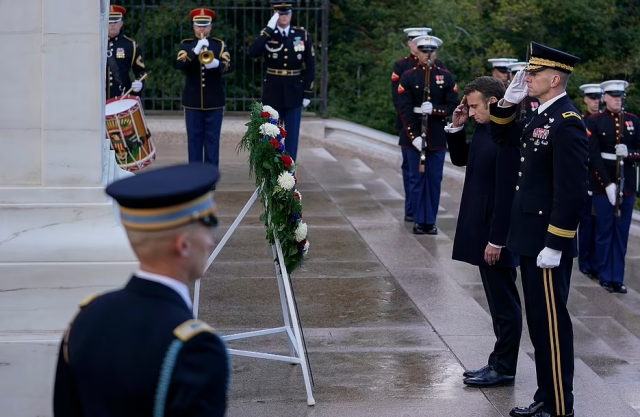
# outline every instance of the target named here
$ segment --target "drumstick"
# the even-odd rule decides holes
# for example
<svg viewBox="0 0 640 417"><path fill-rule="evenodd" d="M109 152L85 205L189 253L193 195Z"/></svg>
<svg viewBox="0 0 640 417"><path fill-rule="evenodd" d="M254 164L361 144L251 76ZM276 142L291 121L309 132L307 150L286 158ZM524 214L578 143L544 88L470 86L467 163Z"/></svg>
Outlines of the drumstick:
<svg viewBox="0 0 640 417"><path fill-rule="evenodd" d="M133 87L132 87L119 99L121 100L123 99L130 94L133 89ZM151 72L148 72L144 74L138 81L141 81L145 80L150 73Z"/></svg>

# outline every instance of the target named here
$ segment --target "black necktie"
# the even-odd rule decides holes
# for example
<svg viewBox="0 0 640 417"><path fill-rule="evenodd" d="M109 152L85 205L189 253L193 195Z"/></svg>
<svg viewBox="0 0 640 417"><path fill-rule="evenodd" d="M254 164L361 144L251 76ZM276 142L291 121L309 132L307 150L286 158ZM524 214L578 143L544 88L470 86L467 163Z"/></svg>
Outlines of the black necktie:
<svg viewBox="0 0 640 417"><path fill-rule="evenodd" d="M286 38L286 31L284 30L282 30L282 36Z"/></svg>

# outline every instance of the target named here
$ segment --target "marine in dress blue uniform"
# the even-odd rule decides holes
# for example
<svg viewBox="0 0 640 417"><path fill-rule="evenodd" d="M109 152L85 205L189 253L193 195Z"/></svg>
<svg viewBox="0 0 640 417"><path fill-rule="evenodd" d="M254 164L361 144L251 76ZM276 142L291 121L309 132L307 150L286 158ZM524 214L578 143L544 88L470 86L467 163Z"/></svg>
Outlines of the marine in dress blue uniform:
<svg viewBox="0 0 640 417"><path fill-rule="evenodd" d="M199 164L174 166L143 173L112 184L105 191L119 203L122 223L140 260L141 268L122 289L89 297L80 303L80 309L66 331L59 351L54 390L54 417L100 416L107 417L171 416L194 417L220 417L225 414L230 374L229 357L224 343L209 325L193 318L187 282L195 281L204 268L207 255L198 255L213 246L210 228L216 225L215 206L210 188L216 182L218 175L214 167ZM155 250L166 251L166 255L151 255ZM168 277L167 270L172 269L175 274Z"/></svg>
<svg viewBox="0 0 640 417"><path fill-rule="evenodd" d="M391 76L391 91L394 108L396 109L396 123L395 127L398 135L403 129L400 113L398 107L398 88L402 74L418 65L419 62L414 49L417 48L413 42L413 39L419 36L425 36L431 34L431 28L407 28L404 31L408 38L407 44L410 49L409 55L405 56L394 63ZM410 176L409 163L403 152L401 170L403 179L403 183L405 195L405 221L413 222L413 215L411 205Z"/></svg>
<svg viewBox="0 0 640 417"><path fill-rule="evenodd" d="M534 403L527 407L516 407L511 412L511 416L573 416L573 385L574 359L572 322L566 305L568 299L573 258L577 256L576 233L587 192L588 164L588 144L587 133L582 118L566 94L566 84L575 64L580 60L575 56L532 42L530 64L515 76L501 101L491 106L491 132L494 140L501 145L519 147L521 156L507 245L510 250L519 255L528 327L534 348L538 390L534 396ZM516 121L517 105L527 94L537 97L542 102L531 119Z"/></svg>
<svg viewBox="0 0 640 417"><path fill-rule="evenodd" d="M302 108L308 106L313 95L313 90L315 79L315 52L311 36L305 28L290 25L293 1L270 1L275 12L266 26L261 32L250 48L250 55L254 58L264 57L267 68L262 87L262 104L272 106L280 114L280 119L284 122L287 133L285 148L289 155L297 162L297 157Z"/></svg>
<svg viewBox="0 0 640 417"><path fill-rule="evenodd" d="M522 329L522 313L520 299L516 285L518 257L505 248L508 232L519 164L519 153L517 148L499 146L493 142L489 128L490 117L488 104L496 102L504 96L505 88L502 81L493 77L483 76L465 86L463 103L454 111L453 122L445 128L451 162L457 166L467 166L453 248L452 259L478 266L491 315L496 342L485 366L479 369L466 371L464 383L469 386L483 388L514 384ZM467 142L464 125L468 118L474 118L477 123L471 141Z"/></svg>
<svg viewBox="0 0 640 417"><path fill-rule="evenodd" d="M492 64L492 77L496 78L503 82L506 88L507 87L511 79L512 74L509 67L512 64L519 60L512 58L492 58L487 60Z"/></svg>
<svg viewBox="0 0 640 417"><path fill-rule="evenodd" d="M195 38L189 38L182 41L176 60L176 67L185 73L186 79L182 97L182 105L184 109L188 140L188 158L190 163L208 163L217 168L219 164L219 154L221 127L226 99L222 76L231 73L234 69L226 43L220 39L209 36L213 21L216 16L214 11L202 8L192 10L190 15L193 21ZM214 59L210 64L202 64L199 60L199 56L205 47L213 53Z"/></svg>
<svg viewBox="0 0 640 417"><path fill-rule="evenodd" d="M519 119L524 119L528 120L536 113L539 105L539 100L534 97L528 96L519 104L519 112L516 117ZM511 80L517 72L525 68L528 64L528 62L514 62L509 64L508 67L511 72Z"/></svg>
<svg viewBox="0 0 640 417"><path fill-rule="evenodd" d="M444 162L447 144L444 132L446 118L452 114L457 105L458 93L457 85L451 73L429 61L430 53L442 45L442 40L433 36L424 36L414 39L419 51L420 64L412 69L403 73L398 86L398 107L403 125L400 139L403 155L409 162L410 174L411 203L414 223L413 233L437 235L436 219L439 205ZM420 173L420 151L422 147L422 122L424 114L428 115L428 128L426 142L426 164L424 173ZM428 64L430 68L430 84L428 94L425 94L425 78Z"/></svg>
<svg viewBox="0 0 640 417"><path fill-rule="evenodd" d="M106 100L121 96L131 88L133 88L131 94L135 96L139 96L144 88L144 81L136 80L132 82L130 75L132 71L137 79L141 78L146 72L146 67L143 61L143 57L142 52L137 42L122 33L123 19L127 12L126 8L116 5L111 5L109 15L109 34L107 54L106 83Z"/></svg>
<svg viewBox="0 0 640 417"><path fill-rule="evenodd" d="M586 199L578 231L579 270L588 277L595 280L599 280L598 271L595 255L596 247L595 248L596 219L591 190L589 190ZM585 123L588 118L599 113L600 102L602 94L600 84L586 84L579 86L584 94L584 100L587 105L587 110L582 116Z"/></svg>
<svg viewBox="0 0 640 417"><path fill-rule="evenodd" d="M628 83L622 80L612 80L601 83L606 108L600 113L589 118L586 123L590 137L590 158L592 173L590 181L596 215L596 240L595 257L601 286L610 292L627 293L624 281L625 258L632 215L635 203L636 181L636 174L634 166L640 159L640 120L636 115L623 111L622 102ZM621 159L620 174L624 177L623 197L619 198L620 175L616 177L616 159ZM618 198L619 216L615 212L616 198Z"/></svg>

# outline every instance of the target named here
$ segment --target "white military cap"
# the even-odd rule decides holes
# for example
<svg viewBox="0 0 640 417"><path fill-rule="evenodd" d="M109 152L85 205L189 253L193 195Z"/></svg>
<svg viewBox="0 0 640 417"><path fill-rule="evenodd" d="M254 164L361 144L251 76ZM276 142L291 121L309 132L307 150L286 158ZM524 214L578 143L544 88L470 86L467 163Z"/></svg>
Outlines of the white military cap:
<svg viewBox="0 0 640 417"><path fill-rule="evenodd" d="M601 85L599 84L584 84L579 87L583 92L586 95L592 94L596 94L601 95L602 93Z"/></svg>
<svg viewBox="0 0 640 417"><path fill-rule="evenodd" d="M420 36L412 40L420 50L437 49L444 43L441 39L434 36Z"/></svg>
<svg viewBox="0 0 640 417"><path fill-rule="evenodd" d="M610 80L601 83L600 86L603 92L608 94L612 96L622 96L629 85L628 81L620 80Z"/></svg>
<svg viewBox="0 0 640 417"><path fill-rule="evenodd" d="M410 38L414 38L420 36L425 36L429 35L432 31L432 29L427 27L423 27L419 28L410 28L404 29L405 34Z"/></svg>
<svg viewBox="0 0 640 417"><path fill-rule="evenodd" d="M508 68L512 73L517 72L524 69L528 64L528 62L525 62L522 61L518 62L514 62L507 65Z"/></svg>
<svg viewBox="0 0 640 417"><path fill-rule="evenodd" d="M501 70L501 72L507 72L509 64L519 61L517 59L507 58L491 58L493 59L488 59L488 62L492 63L493 67L499 70Z"/></svg>

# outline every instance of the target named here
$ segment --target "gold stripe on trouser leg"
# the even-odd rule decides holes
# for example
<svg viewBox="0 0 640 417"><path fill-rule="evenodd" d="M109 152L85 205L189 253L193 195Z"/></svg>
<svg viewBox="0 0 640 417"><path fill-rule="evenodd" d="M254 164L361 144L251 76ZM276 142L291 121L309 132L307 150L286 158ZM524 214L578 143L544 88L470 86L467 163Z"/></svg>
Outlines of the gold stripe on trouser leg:
<svg viewBox="0 0 640 417"><path fill-rule="evenodd" d="M549 279L549 283L551 303L552 312L554 321L553 326L555 334L556 348L557 359L558 381L559 390L560 396L560 415L565 415L564 392L562 382L562 374L559 339L558 334L557 318L557 314L554 295L552 269L548 269Z"/></svg>
<svg viewBox="0 0 640 417"><path fill-rule="evenodd" d="M543 278L546 301L548 320L551 354L552 369L554 390L555 396L556 410L556 414L560 416L559 396L556 367L555 342L553 329L552 328L553 318L552 320L551 312L549 290L549 280L548 269L543 268Z"/></svg>

